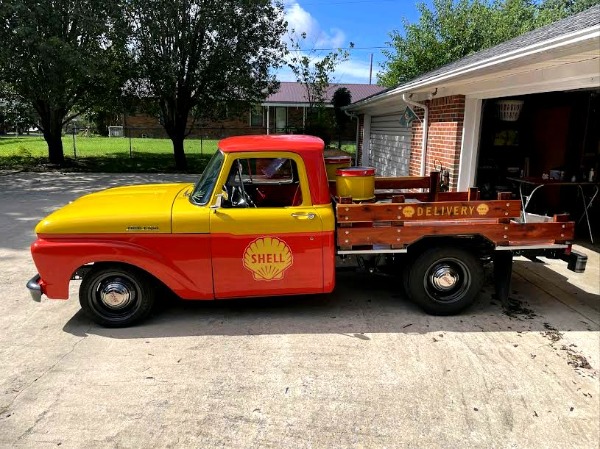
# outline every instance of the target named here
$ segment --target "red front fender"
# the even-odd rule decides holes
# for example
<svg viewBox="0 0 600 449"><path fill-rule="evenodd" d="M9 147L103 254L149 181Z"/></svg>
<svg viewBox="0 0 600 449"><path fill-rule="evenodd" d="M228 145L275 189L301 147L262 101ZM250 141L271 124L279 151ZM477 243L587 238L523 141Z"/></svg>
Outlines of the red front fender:
<svg viewBox="0 0 600 449"><path fill-rule="evenodd" d="M69 281L76 270L83 265L90 263L107 262L116 262L128 264L140 268L158 279L182 298L191 299L214 299L210 251L209 234L183 234L179 235L165 234L132 235L126 234L102 235L40 236L30 247L35 264L44 283L44 292L49 298L60 299L67 299L69 295Z"/></svg>

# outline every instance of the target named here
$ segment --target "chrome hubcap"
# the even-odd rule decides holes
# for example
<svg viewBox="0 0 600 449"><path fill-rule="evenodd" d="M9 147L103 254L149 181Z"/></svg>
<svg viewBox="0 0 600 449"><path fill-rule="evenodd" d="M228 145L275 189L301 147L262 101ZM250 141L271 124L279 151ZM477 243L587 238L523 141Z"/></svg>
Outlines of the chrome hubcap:
<svg viewBox="0 0 600 449"><path fill-rule="evenodd" d="M102 286L100 293L100 299L105 306L112 309L120 309L129 305L133 299L133 295L128 285L123 282L119 279L116 279Z"/></svg>
<svg viewBox="0 0 600 449"><path fill-rule="evenodd" d="M440 264L435 267L432 271L429 278L431 285L437 290L441 292L445 292L451 290L456 286L460 279L459 275L450 265L446 264Z"/></svg>

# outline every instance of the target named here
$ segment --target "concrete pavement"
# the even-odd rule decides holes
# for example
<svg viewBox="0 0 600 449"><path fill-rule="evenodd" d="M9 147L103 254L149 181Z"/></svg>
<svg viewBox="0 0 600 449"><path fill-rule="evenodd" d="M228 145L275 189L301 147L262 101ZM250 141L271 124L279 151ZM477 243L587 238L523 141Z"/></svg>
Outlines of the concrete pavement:
<svg viewBox="0 0 600 449"><path fill-rule="evenodd" d="M461 316L431 318L400 296L394 279L341 273L335 294L323 296L194 303L173 301L143 325L127 329L110 330L96 326L79 311L76 282L71 283L71 300L32 302L23 284L36 272L28 251L36 222L53 209L85 193L113 185L154 181L181 181L195 178L173 175L103 175L15 173L0 176L0 383L0 448L390 448L401 447L598 448L600 441L600 391L598 377L600 366L600 274L598 254L582 249L590 258L585 275L570 273L561 261L539 263L517 260L511 295L523 305L507 316L493 298L490 278L475 305Z"/></svg>

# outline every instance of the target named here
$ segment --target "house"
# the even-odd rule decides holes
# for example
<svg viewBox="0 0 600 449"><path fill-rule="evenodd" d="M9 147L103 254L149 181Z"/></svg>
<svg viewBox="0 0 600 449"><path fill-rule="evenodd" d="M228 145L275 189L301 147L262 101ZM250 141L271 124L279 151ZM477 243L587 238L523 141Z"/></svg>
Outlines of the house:
<svg viewBox="0 0 600 449"><path fill-rule="evenodd" d="M210 122L195 125L190 135L212 138L220 138L238 134L300 133L304 130L306 123L306 116L309 104L306 98L306 90L302 84L295 82L281 82L279 90L266 98L262 103L246 110L234 112L233 108L224 108L219 119ZM160 123L159 118L145 114L125 114L123 122L125 134L135 137L166 137L166 133ZM333 116L332 96L338 88L345 87L350 91L353 101L358 101L384 90L381 86L365 84L331 84L327 90L325 101L326 110ZM352 124L343 139L354 141L356 134L356 125Z"/></svg>
<svg viewBox="0 0 600 449"><path fill-rule="evenodd" d="M600 5L583 12L464 58L418 77L406 83L355 102L346 109L360 119L357 145L362 165L376 166L378 174L386 176L423 175L441 166L450 171L450 189L465 190L472 186L479 186L482 194L492 198L497 191L515 189L508 178L521 175L535 177L562 172L563 177L581 179L593 169L598 174L600 158L599 132L600 114ZM410 123L411 110L418 116Z"/></svg>
<svg viewBox="0 0 600 449"><path fill-rule="evenodd" d="M353 103L345 109L358 118L357 149L359 163L375 167L380 176L424 175L441 168L449 172L449 189L463 191L477 185L482 199L496 198L498 192L510 191L528 205L527 212L546 214L568 212L580 223L579 236L591 237L600 227L600 198L597 181L600 163L600 4L585 11L426 73L408 82ZM533 190L549 177L562 179L566 185ZM591 174L596 183L588 183Z"/></svg>
<svg viewBox="0 0 600 449"><path fill-rule="evenodd" d="M305 128L307 110L309 106L305 86L296 82L281 82L279 90L271 95L255 110L257 114L255 123L259 123L259 116L262 115L263 123L267 133L284 133L289 131L296 132ZM383 87L375 85L363 84L330 84L326 92L325 99L325 106L333 117L333 108L331 101L336 90L340 88L345 88L349 90L353 101L355 102L383 91Z"/></svg>

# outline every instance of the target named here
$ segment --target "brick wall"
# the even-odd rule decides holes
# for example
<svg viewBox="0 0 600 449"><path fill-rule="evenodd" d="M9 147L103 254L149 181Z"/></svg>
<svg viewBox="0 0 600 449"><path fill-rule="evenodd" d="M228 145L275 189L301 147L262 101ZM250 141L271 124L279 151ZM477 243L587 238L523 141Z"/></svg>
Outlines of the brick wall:
<svg viewBox="0 0 600 449"><path fill-rule="evenodd" d="M438 98L425 102L429 109L429 124L427 148L426 174L434 170L434 165L437 160L450 174L450 184L451 190L455 190L457 185L464 120L465 97L461 95ZM413 123L413 133L410 169L410 174L419 176L420 172L421 158L422 124L416 119ZM415 108L421 119L423 118L423 110Z"/></svg>
<svg viewBox="0 0 600 449"><path fill-rule="evenodd" d="M247 134L262 134L266 133L266 127L250 127L248 113L243 113L238 116L232 116L218 121L214 121L201 125L196 124L189 137L225 138L232 135ZM135 137L162 138L167 138L166 132L160 123L158 117L151 116L146 114L131 114L124 116L124 121L125 135ZM191 117L188 121L188 126L192 125Z"/></svg>
<svg viewBox="0 0 600 449"><path fill-rule="evenodd" d="M234 135L266 134L266 109L263 117L264 127L251 127L249 121L249 113L244 113L200 125L196 124L189 137L223 138ZM159 121L158 117L140 113L141 114L125 114L123 124L126 136L156 138L166 138L167 134ZM303 107L287 107L287 113L288 133L301 133L303 129ZM350 120L342 137L344 141L354 142L356 137L356 128L354 122ZM270 133L276 133L276 117L275 108L271 106L269 117ZM331 107L324 112L329 116L330 123L334 123L334 111ZM331 128L332 145L337 141L337 132ZM189 127L192 123L192 118L188 122Z"/></svg>

